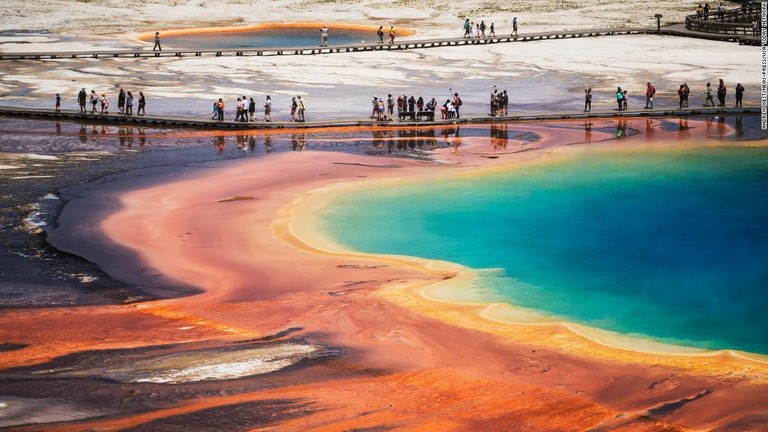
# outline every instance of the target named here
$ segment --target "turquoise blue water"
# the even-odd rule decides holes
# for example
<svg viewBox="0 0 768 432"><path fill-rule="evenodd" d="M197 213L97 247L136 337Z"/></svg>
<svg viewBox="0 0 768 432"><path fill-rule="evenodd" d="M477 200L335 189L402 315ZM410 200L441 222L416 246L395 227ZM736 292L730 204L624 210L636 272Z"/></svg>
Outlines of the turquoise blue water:
<svg viewBox="0 0 768 432"><path fill-rule="evenodd" d="M251 31L228 33L209 33L199 34L169 35L163 37L163 45L178 49L239 49L285 47L307 47L320 46L320 25L316 29L306 28L283 28L263 29ZM351 44L365 41L372 43L376 37L375 31L340 29L329 27L328 46Z"/></svg>
<svg viewBox="0 0 768 432"><path fill-rule="evenodd" d="M563 319L609 330L677 344L710 349L735 349L768 355L768 148L704 148L700 149L637 153L590 151L565 160L472 179L455 179L364 191L345 196L323 214L325 228L335 239L357 250L375 253L401 254L452 261L477 269L501 269L501 276L489 276L481 282L512 303Z"/></svg>

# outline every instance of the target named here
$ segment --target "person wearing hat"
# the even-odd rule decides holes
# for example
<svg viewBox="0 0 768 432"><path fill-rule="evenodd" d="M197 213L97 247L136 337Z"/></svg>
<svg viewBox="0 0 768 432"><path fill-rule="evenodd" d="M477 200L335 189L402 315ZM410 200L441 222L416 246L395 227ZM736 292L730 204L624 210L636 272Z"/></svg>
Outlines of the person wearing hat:
<svg viewBox="0 0 768 432"><path fill-rule="evenodd" d="M83 113L87 113L86 105L87 97L86 89L82 88L80 92L78 94L78 101L80 108L80 112Z"/></svg>
<svg viewBox="0 0 768 432"><path fill-rule="evenodd" d="M156 32L155 34L153 51L157 50L161 51L162 49L160 43L160 41L159 32Z"/></svg>

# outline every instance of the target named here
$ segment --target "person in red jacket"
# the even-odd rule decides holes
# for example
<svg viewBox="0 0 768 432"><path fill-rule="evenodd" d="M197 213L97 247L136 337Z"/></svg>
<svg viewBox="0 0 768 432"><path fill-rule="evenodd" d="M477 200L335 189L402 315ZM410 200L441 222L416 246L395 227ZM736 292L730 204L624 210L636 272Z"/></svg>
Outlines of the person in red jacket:
<svg viewBox="0 0 768 432"><path fill-rule="evenodd" d="M653 98L655 95L656 90L655 89L653 85L649 82L647 82L646 97L646 104L645 108L648 109L653 109Z"/></svg>

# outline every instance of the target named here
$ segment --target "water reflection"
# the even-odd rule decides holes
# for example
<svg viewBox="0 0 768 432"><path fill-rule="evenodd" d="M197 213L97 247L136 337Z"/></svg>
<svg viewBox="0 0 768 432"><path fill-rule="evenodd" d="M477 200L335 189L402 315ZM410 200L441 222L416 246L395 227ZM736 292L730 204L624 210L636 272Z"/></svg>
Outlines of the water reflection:
<svg viewBox="0 0 768 432"><path fill-rule="evenodd" d="M490 134L491 146L494 151L502 150L506 150L509 138L508 129L508 123L492 123L490 129Z"/></svg>

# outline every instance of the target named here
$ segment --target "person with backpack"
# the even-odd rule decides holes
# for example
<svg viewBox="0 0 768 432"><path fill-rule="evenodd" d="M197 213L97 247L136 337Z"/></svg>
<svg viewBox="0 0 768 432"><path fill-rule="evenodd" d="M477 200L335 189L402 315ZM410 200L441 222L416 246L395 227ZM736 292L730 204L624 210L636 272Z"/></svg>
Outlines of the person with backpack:
<svg viewBox="0 0 768 432"><path fill-rule="evenodd" d="M621 111L623 108L623 102L624 96L621 87L617 88L616 98L618 106L618 110Z"/></svg>
<svg viewBox="0 0 768 432"><path fill-rule="evenodd" d="M390 94L388 94L387 103L387 119L390 121L394 120L393 119L393 115L395 102L393 96Z"/></svg>
<svg viewBox="0 0 768 432"><path fill-rule="evenodd" d="M453 94L454 98L453 105L455 112L455 118L460 118L460 107L461 107L463 103L457 92Z"/></svg>
<svg viewBox="0 0 768 432"><path fill-rule="evenodd" d="M464 30L464 38L471 37L471 29L472 31L471 24L469 19L468 17L465 21L463 26Z"/></svg>
<svg viewBox="0 0 768 432"><path fill-rule="evenodd" d="M646 104L645 108L648 109L653 109L653 98L655 94L656 91L654 86L649 82L647 82L646 97Z"/></svg>

